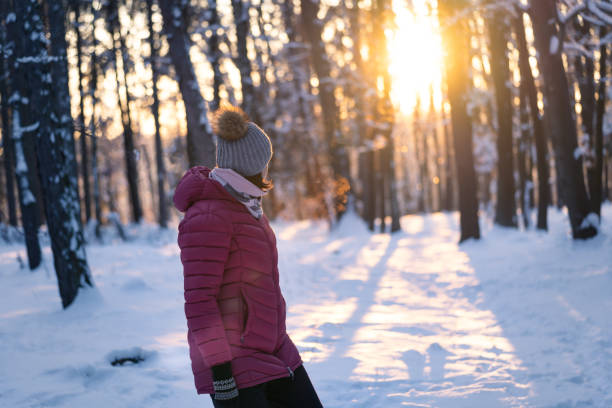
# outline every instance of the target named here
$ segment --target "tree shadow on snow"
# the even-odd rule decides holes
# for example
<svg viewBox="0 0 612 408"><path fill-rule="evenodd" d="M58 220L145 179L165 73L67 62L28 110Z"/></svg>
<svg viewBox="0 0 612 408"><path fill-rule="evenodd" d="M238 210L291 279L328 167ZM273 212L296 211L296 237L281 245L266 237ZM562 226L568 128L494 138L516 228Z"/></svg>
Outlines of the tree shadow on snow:
<svg viewBox="0 0 612 408"><path fill-rule="evenodd" d="M512 346L512 350L500 349L491 344L499 359L505 358L510 362L500 366L513 379L514 383L528 388L527 405L541 407L595 407L612 406L612 373L609 369L612 357L612 318L609 312L611 303L601 304L601 299L610 299L611 277L609 267L601 264L601 251L609 250L610 239L599 237L590 243L572 242L569 238L498 228L494 228L481 242L468 242L459 248L469 257L469 264L479 282L476 306L492 312L504 336Z"/></svg>

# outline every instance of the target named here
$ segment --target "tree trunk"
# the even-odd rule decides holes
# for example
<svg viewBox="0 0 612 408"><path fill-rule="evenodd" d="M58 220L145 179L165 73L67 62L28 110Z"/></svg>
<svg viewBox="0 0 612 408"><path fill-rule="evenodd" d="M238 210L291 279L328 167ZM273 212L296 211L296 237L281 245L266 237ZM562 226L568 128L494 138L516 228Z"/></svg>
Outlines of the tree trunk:
<svg viewBox="0 0 612 408"><path fill-rule="evenodd" d="M82 39L80 31L80 7L79 0L71 0L72 5L75 15L75 22L74 29L76 36L77 63L79 98L79 111L78 128L80 140L81 158L81 173L83 185L85 218L88 223L91 218L91 192L89 178L89 154L87 144L87 135L85 131L84 100L83 74L82 69Z"/></svg>
<svg viewBox="0 0 612 408"><path fill-rule="evenodd" d="M38 132L37 143L38 159L41 167L40 172L45 199L45 209L58 284L63 306L68 307L74 300L80 287L93 284L85 253L85 243L82 227L78 192L77 167L71 112L70 97L68 85L67 46L65 38L66 6L64 2L54 1L47 6L50 34L51 66L51 98L47 97L41 92L39 105L49 104L51 136L42 132Z"/></svg>
<svg viewBox="0 0 612 408"><path fill-rule="evenodd" d="M509 83L511 79L509 67L507 40L506 34L509 30L505 21L505 15L502 10L494 10L488 26L491 58L490 63L495 95L497 119L497 151L498 157L497 198L495 218L495 223L502 226L513 227L517 226L514 190L513 147L512 118L513 119L512 97L509 87Z"/></svg>
<svg viewBox="0 0 612 408"><path fill-rule="evenodd" d="M4 85L0 85L0 97L2 100L1 112L2 128L2 140L3 156L5 180L6 197L8 213L8 224L16 228L17 224L16 202L14 182L15 181L13 145L11 139L9 117L7 103L7 96ZM0 79L3 84L5 79Z"/></svg>
<svg viewBox="0 0 612 408"><path fill-rule="evenodd" d="M426 126L422 126L420 134L421 150L422 154L420 164L421 169L422 191L424 203L424 210L428 213L432 211L432 196L431 181L429 169L429 135L427 131Z"/></svg>
<svg viewBox="0 0 612 408"><path fill-rule="evenodd" d="M379 78L382 78L383 91L378 101L378 116L382 126L381 133L385 141L385 147L381 153L383 158L381 165L384 176L384 184L381 184L383 197L386 195L388 199L388 208L391 219L391 232L395 232L400 230L399 208L396 177L395 152L394 140L392 136L393 128L395 121L395 112L392 104L390 95L392 84L391 76L387 68L389 58L388 55L386 38L384 34L384 29L388 24L389 10L391 10L391 3L387 0L377 0L376 5L375 23L373 33L378 45L376 53L376 58ZM383 205L383 226L386 212Z"/></svg>
<svg viewBox="0 0 612 408"><path fill-rule="evenodd" d="M208 56L213 72L213 100L209 108L214 112L219 108L221 101L220 92L221 86L223 83L223 75L220 68L222 54L219 48L220 39L217 31L221 28L219 15L218 13L216 0L209 0L207 5L208 29L211 30L210 36L207 37ZM147 0L148 2L153 0Z"/></svg>
<svg viewBox="0 0 612 408"><path fill-rule="evenodd" d="M600 200L595 198L593 194L601 196L601 187L598 186L602 181L601 177L602 169L601 165L598 166L598 146L595 111L596 109L596 97L595 80L594 76L595 70L594 57L578 55L575 59L575 74L580 90L580 102L581 110L580 114L582 122L582 134L588 141L588 150L585 156L584 164L585 163L588 188L592 209L590 210L600 216ZM580 22L576 21L576 29L583 36L590 36L590 24L586 21Z"/></svg>
<svg viewBox="0 0 612 408"><path fill-rule="evenodd" d="M98 18L98 10L91 4L89 6L93 16L91 35L92 48L91 53L90 84L89 89L92 108L91 116L89 125L90 129L91 143L91 165L93 184L93 197L95 213L95 222L96 220L95 233L97 238L101 240L101 232L100 228L102 221L101 196L100 175L98 161L98 138L96 130L97 87L98 81L97 51L96 50L98 44L95 32L95 25Z"/></svg>
<svg viewBox="0 0 612 408"><path fill-rule="evenodd" d="M132 221L136 223L140 222L142 218L142 209L138 187L138 172L136 160L136 150L131 120L130 103L131 99L128 84L127 74L129 67L129 58L125 41L121 32L121 26L118 13L118 0L109 0L106 5L107 9L107 22L108 30L111 36L112 48L110 53L115 70L116 86L118 106L120 110L123 129L124 157ZM121 85L117 55L117 50L121 53L124 82L123 87ZM125 105L122 103L121 88L125 88Z"/></svg>
<svg viewBox="0 0 612 408"><path fill-rule="evenodd" d="M445 164L444 168L445 172L445 179L444 202L443 209L446 211L453 211L455 206L454 203L454 188L455 182L452 161L452 145L449 119L445 116L447 115L442 108L442 116L444 137L445 153Z"/></svg>
<svg viewBox="0 0 612 408"><path fill-rule="evenodd" d="M415 107L413 113L413 137L415 157L418 167L418 173L419 185L417 189L417 212L421 213L425 213L427 209L426 204L426 178L427 180L426 172L427 170L424 164L426 160L425 155L422 148L423 144L421 140L425 138L422 125L421 115L421 107L420 98L417 94Z"/></svg>
<svg viewBox="0 0 612 408"><path fill-rule="evenodd" d="M350 181L348 153L341 139L339 112L334 94L335 84L331 76L331 66L322 37L322 22L317 16L319 9L319 0L303 0L301 4L301 23L305 38L310 46L310 55L313 67L318 79L318 95L322 114L325 139L334 178L334 205L337 218L341 217L345 212L346 196L341 187Z"/></svg>
<svg viewBox="0 0 612 408"><path fill-rule="evenodd" d="M592 58L587 56L577 56L574 63L576 78L580 91L580 97L582 128L583 133L589 142L590 148L594 148L594 143L595 134L594 129L595 107L595 93L594 70L594 62Z"/></svg>
<svg viewBox="0 0 612 408"><path fill-rule="evenodd" d="M590 204L585 185L582 166L582 158L575 155L577 147L577 134L568 85L560 49L560 42L555 24L557 13L556 5L554 0L531 0L531 11L536 48L538 52L539 62L544 84L543 89L545 112L547 116L555 152L555 160L560 187L561 199L568 208L570 222L574 239L591 237L597 234L597 227L586 218L590 211Z"/></svg>
<svg viewBox="0 0 612 408"><path fill-rule="evenodd" d="M255 51L255 58L259 80L259 84L257 88L253 90L253 101L271 100L271 103L267 106L265 110L259 105L254 104L251 108L253 112L251 116L253 121L260 124L261 127L267 131L272 142L273 146L278 146L278 150L284 150L283 141L279 136L275 122L280 114L283 110L281 98L274 96L271 91L271 85L267 78L268 69L270 68L274 79L273 83L279 83L281 80L277 68L278 64L271 48L269 38L266 32L265 27L262 6L260 2L255 8L257 15L257 23L260 41L252 43ZM267 55L268 61L264 64L263 55ZM251 75L246 79L251 79L250 83L253 84ZM249 63L249 69L252 69Z"/></svg>
<svg viewBox="0 0 612 408"><path fill-rule="evenodd" d="M442 29L442 37L447 51L445 67L447 71L448 95L451 108L451 121L453 129L453 133L455 156L459 189L459 203L461 232L460 243L470 238L480 239L480 232L478 218L477 184L474 166L471 118L468 113L466 99L471 86L470 82L469 33L466 19L460 16L462 9L463 1L440 0L439 5L439 16Z"/></svg>
<svg viewBox="0 0 612 408"><path fill-rule="evenodd" d="M35 163L36 159L34 132L38 127L38 123L34 121L38 116L33 110L34 105L27 99L32 89L31 81L33 74L30 69L35 66L22 59L27 56L26 50L33 52L23 42L31 40L23 31L25 23L33 17L31 11L26 15L26 3L28 9L34 8L30 1L12 0L8 8L11 18L5 18L8 39L7 46L11 51L9 63L11 82L13 86L11 90L16 97L10 99L12 115L11 122L12 128L11 133L15 157L15 171L18 188L22 224L24 231L29 268L33 270L41 264L41 250L38 235L38 230L40 223L40 211L34 190L37 182ZM30 30L34 28L29 24Z"/></svg>
<svg viewBox="0 0 612 408"><path fill-rule="evenodd" d="M216 149L211 127L208 121L206 105L201 93L189 54L190 40L183 22L183 17L189 5L187 0L174 1L170 0L159 0L159 5L162 13L164 28L169 46L170 57L174 68L185 107L187 122L187 155L190 166L204 165L212 169L216 163Z"/></svg>
<svg viewBox="0 0 612 408"><path fill-rule="evenodd" d="M366 193L368 197L367 200L369 204L367 208L367 218L368 228L370 231L374 231L375 225L377 202L376 185L377 185L375 159L375 151L371 149L365 152L367 172L368 178L366 184Z"/></svg>
<svg viewBox="0 0 612 408"><path fill-rule="evenodd" d="M161 138L159 118L159 98L157 84L159 75L157 67L158 47L152 21L152 8L153 0L147 0L147 19L149 34L150 60L152 72L152 85L153 103L151 107L155 125L155 149L157 173L158 209L158 220L160 227L167 228L168 214L168 206L165 187L166 173L164 158L164 152ZM214 9L216 15L216 7Z"/></svg>
<svg viewBox="0 0 612 408"><path fill-rule="evenodd" d="M360 33L360 8L355 0L347 12L349 21L349 32L353 42L351 50L355 67L355 72L356 80L351 83L354 103L354 106L356 130L353 144L363 150L371 148L368 144L369 127L366 118L367 109L366 104L366 93L371 85L365 72L364 62L361 55L362 43ZM361 152L360 157L364 157L358 168L358 176L361 186L361 200L363 204L363 210L362 217L368 223L369 205L370 207L368 188L369 169L367 166L367 159L365 154Z"/></svg>
<svg viewBox="0 0 612 408"><path fill-rule="evenodd" d="M433 143L434 151L433 153L435 169L435 175L433 181L436 187L437 199L437 208L434 210L440 211L442 210L442 171L441 166L443 161L441 153L441 149L437 125L437 121L434 102L434 95L433 86L430 86L429 91L429 98L430 96L429 105L428 118L429 126L431 126L431 136ZM432 212L434 209L433 204L433 197L432 200Z"/></svg>
<svg viewBox="0 0 612 408"><path fill-rule="evenodd" d="M591 211L595 213L600 217L601 215L601 204L604 198L602 191L602 177L604 160L603 153L604 126L605 116L606 95L607 87L606 78L608 78L607 71L607 66L609 55L607 51L607 44L603 43L600 46L599 73L599 80L597 96L594 136L594 163L588 172L589 189L591 201ZM601 27L599 34L600 40L606 36L607 32L606 27Z"/></svg>
<svg viewBox="0 0 612 408"><path fill-rule="evenodd" d="M143 213L139 190L139 179L137 157L137 148L135 143L132 123L131 118L131 96L128 83L128 74L130 62L125 39L121 32L119 21L117 19L116 31L119 40L123 74L125 94L125 111L126 125L124 128L124 148L126 168L126 172L128 183L128 188L132 213L132 220L138 224L142 219Z"/></svg>
<svg viewBox="0 0 612 408"><path fill-rule="evenodd" d="M155 203L155 186L153 174L153 167L149 152L147 147L145 144L141 144L139 148L139 154L141 154L144 159L144 166L148 181L153 213L155 213L159 211L157 203Z"/></svg>
<svg viewBox="0 0 612 408"><path fill-rule="evenodd" d="M523 14L521 13L514 20L514 28L517 38L517 45L519 53L519 68L521 80L520 86L527 95L533 128L533 135L535 142L538 179L538 206L537 223L536 228L540 230L547 230L547 212L551 199L549 179L549 168L547 138L545 132L544 121L539 112L537 90L529 62L529 54L525 34L525 29L523 21Z"/></svg>
<svg viewBox="0 0 612 408"><path fill-rule="evenodd" d="M115 191L112 176L113 171L112 170L109 156L106 156L105 166L106 186L106 195L108 199L108 206L110 211L107 218L110 223L114 225L120 238L124 241L127 241L127 237L119 216L116 206L115 201Z"/></svg>
<svg viewBox="0 0 612 408"><path fill-rule="evenodd" d="M14 9L19 35L15 42L15 51L16 61L37 61L22 64L18 63L19 74L26 78L17 90L23 98L28 98L30 107L35 107L36 122L31 122L28 127L36 136L37 154L40 170L41 183L45 199L45 211L62 304L65 308L72 303L82 285L92 285L85 254L84 241L81 224L78 191L74 140L72 132L72 119L70 115L70 96L68 92L68 76L65 35L65 4L58 2L49 3L47 8L50 33L50 56L46 49L47 43L37 0L19 1L14 2ZM29 112L31 119L35 112Z"/></svg>
<svg viewBox="0 0 612 408"><path fill-rule="evenodd" d="M241 80L242 100L242 109L251 119L259 122L255 109L255 92L251 75L252 70L250 61L247 52L247 40L250 30L249 12L250 6L250 1L238 0L231 0L234 22L236 29L236 38L237 54L236 65L240 73Z"/></svg>
<svg viewBox="0 0 612 408"><path fill-rule="evenodd" d="M281 7L284 29L290 42L286 45L290 70L290 75L293 86L291 103L286 106L292 119L291 125L296 134L295 138L301 141L296 143L300 146L304 160L314 157L319 154L319 147L317 127L313 125L316 121L313 108L310 83L311 73L308 61L307 45L303 42L303 38L296 29L297 21L294 11L294 4L290 1L283 1ZM320 168L312 169L313 166L308 166L307 174L311 180L316 180L317 182L307 182L306 194L311 196L326 197L326 187L321 178L310 175L314 173L322 173ZM294 173L300 173L299 162L291 156L285 155L284 161L287 163L286 167ZM335 216L333 207L326 204L325 200L322 200L322 207L326 213L327 218L331 220Z"/></svg>
<svg viewBox="0 0 612 408"><path fill-rule="evenodd" d="M11 126L9 116L9 92L8 83L9 75L8 62L4 55L4 52L0 52L0 89L0 112L2 123L2 142L5 177L6 196L8 211L8 221L10 226L17 227L17 218L15 189L15 156L11 133ZM8 3L4 2L0 6L0 21L4 21L6 16ZM6 33L3 29L0 33L0 48L4 49L6 45Z"/></svg>
<svg viewBox="0 0 612 408"><path fill-rule="evenodd" d="M387 156L386 152L387 150L387 146L374 151L375 156L376 180L374 186L377 193L379 206L378 213L380 220L379 230L382 234L386 232L386 209L387 205L386 182L386 172L383 170L386 164Z"/></svg>
<svg viewBox="0 0 612 408"><path fill-rule="evenodd" d="M517 148L517 166L519 178L519 205L525 229L529 228L529 219L528 212L530 207L529 204L529 198L527 188L527 172L526 168L527 164L527 156L531 146L529 138L530 124L528 114L528 105L525 87L521 86L519 91L520 95L520 137Z"/></svg>
<svg viewBox="0 0 612 408"><path fill-rule="evenodd" d="M606 201L606 200L610 200L610 188L609 184L610 184L609 178L610 168L609 170L610 164L610 157L609 153L604 157L603 176L603 188L602 203Z"/></svg>

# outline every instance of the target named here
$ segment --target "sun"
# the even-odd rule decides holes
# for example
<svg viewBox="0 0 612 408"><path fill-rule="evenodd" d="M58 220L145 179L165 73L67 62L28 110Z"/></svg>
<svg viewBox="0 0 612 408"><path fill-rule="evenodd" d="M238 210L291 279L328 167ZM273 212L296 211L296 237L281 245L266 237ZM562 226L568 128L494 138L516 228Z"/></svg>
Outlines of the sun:
<svg viewBox="0 0 612 408"><path fill-rule="evenodd" d="M417 97L420 97L423 109L427 110L429 102L430 89L433 89L435 107L439 108L441 101L441 90L443 55L436 15L431 13L428 0L413 0L409 3L405 0L393 0L393 8L396 19L396 28L387 32L387 36L390 61L389 70L393 82L391 92L392 99L402 113L408 114L413 111ZM412 6L408 7L411 2Z"/></svg>

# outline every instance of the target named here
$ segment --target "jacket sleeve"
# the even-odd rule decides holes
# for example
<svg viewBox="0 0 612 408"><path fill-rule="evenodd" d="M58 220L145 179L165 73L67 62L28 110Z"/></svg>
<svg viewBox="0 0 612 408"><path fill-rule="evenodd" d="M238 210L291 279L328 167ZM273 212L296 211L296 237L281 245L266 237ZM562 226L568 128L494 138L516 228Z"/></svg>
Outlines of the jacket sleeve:
<svg viewBox="0 0 612 408"><path fill-rule="evenodd" d="M217 300L221 285L226 261L230 250L231 234L231 224L214 213L200 211L192 213L188 212L187 217L180 223L178 240L184 272L184 280L185 312L188 326L202 356L206 364L210 367L232 360L230 348L226 336Z"/></svg>

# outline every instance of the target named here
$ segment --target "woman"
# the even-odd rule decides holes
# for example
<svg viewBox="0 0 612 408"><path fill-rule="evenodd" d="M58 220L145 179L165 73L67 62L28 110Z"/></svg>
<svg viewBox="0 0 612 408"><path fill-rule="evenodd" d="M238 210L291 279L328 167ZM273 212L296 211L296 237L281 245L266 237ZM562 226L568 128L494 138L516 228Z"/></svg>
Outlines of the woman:
<svg viewBox="0 0 612 408"><path fill-rule="evenodd" d="M179 226L178 240L184 271L185 304L191 360L197 392L210 394L215 407L297 407L312 408L322 406L303 366L297 349L287 334L285 324L286 305L280 290L275 236L261 208L262 197L273 186L267 178L267 167L272 155L271 141L262 129L248 120L245 114L236 107L224 107L216 113L214 130L217 137L217 168L194 167L183 176L175 191L174 202L177 209L186 214Z"/></svg>

